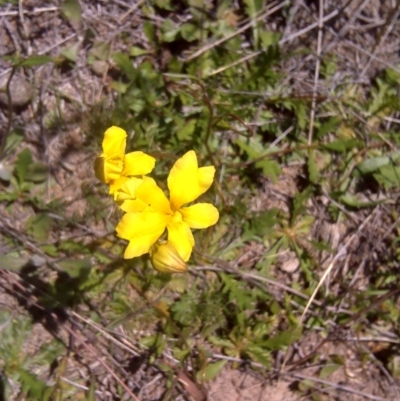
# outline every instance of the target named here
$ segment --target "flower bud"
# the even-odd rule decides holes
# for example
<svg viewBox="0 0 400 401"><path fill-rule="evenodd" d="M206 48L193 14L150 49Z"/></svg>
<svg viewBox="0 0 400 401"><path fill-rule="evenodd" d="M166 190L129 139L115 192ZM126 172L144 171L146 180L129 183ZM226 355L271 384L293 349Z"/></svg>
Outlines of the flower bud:
<svg viewBox="0 0 400 401"><path fill-rule="evenodd" d="M152 265L157 271L164 273L182 273L187 271L187 266L174 247L169 241L160 240L153 245L149 252Z"/></svg>
<svg viewBox="0 0 400 401"><path fill-rule="evenodd" d="M106 182L104 168L105 160L103 156L100 156L95 159L94 164L95 175L97 179L104 183Z"/></svg>

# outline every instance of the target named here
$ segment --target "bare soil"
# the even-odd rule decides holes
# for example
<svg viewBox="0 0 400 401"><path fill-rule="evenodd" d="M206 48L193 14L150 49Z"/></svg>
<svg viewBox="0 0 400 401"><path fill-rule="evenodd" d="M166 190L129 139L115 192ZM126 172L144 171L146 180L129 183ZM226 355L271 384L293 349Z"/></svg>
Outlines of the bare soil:
<svg viewBox="0 0 400 401"><path fill-rule="evenodd" d="M107 60L100 70L88 65L87 58L89 47L84 40L84 32L91 29L96 40L111 43L113 51L127 51L128 46L121 33L130 38L129 44L141 44L145 49L148 45L141 29L144 19L137 1L82 1L82 23L75 26L62 17L59 2L30 0L19 3L20 7L7 3L0 7L0 56L19 54L26 56L37 54L57 56L64 47L79 43L78 57L73 67L64 70L48 65L23 71L23 78L32 85L33 96L27 105L15 111L13 127L23 126L26 134L23 146L29 146L37 160L45 162L52 170L46 197L53 200L61 196L69 201L67 216L84 216L88 206L82 192L82 184L93 185L92 161L97 150L83 145L90 132L90 112L100 104L111 104L116 98L109 85L114 62ZM208 401L220 401L371 400L400 400L400 383L389 375L382 357L387 345L357 341L357 334L346 328L340 337L331 338L321 346L316 354L303 363L295 364L323 342L324 338L316 334L306 335L298 342L291 358L293 367L280 376L263 371L259 367L235 369L228 367L208 386ZM396 67L399 61L400 25L397 2L361 1L341 2L345 8L339 13L338 2L330 1L321 2L326 19L322 41L318 44L318 30L314 25L319 19L318 2L294 1L290 8L290 16L284 25L281 13L266 20L265 25L283 34L282 46L287 54L293 52L293 57L288 57L282 66L287 76L287 85L291 93L309 93L314 89L315 54L332 53L338 59L337 87L346 82L362 82L369 86L371 78L388 66ZM379 252L384 252L385 228L379 225L387 211L382 209L363 233L363 238L353 241L330 279L329 290L335 293L338 280L345 275L346 269L359 269L357 289L365 288L367 272ZM108 400L116 390L110 374L98 360L104 356L118 362L118 355L105 355L100 351L109 338L97 339L92 333L89 341L98 354L93 355L88 347L82 347L82 358L74 361L66 377L87 389L88 372L95 373L105 390L95 396L100 400ZM253 210L266 210L272 206L287 212L289 199L300 189L303 171L295 164L284 169L278 183L266 181L253 202ZM330 238L333 249L337 249L348 240L367 215L355 212L345 225L329 223L323 206L330 200L322 193L318 204L309 204L316 218L311 239ZM134 374L127 373L126 382L134 388L141 387L140 397L143 401L161 399L167 381L158 371L147 365L136 355ZM21 296L30 304L36 300L15 273L3 272L0 283L4 291L0 296L0 306L18 313L26 313L27 308L22 307ZM12 210L1 209L2 226L19 234L33 210L16 204ZM287 286L297 277L296 262L291 255L276 267L276 280ZM33 353L53 336L44 323L36 323L26 347ZM334 354L337 360L344 360L344 365L330 374L321 374L321 369ZM8 120L7 107L0 108L0 124L4 133ZM325 96L334 90L321 80L317 92ZM10 63L0 58L0 76L10 72ZM87 235L95 233L100 238L107 229L100 223ZM284 353L276 354L276 370L283 363ZM314 256L325 261L321 266L326 267L330 261L326 254ZM298 49L311 48L314 53L304 57ZM69 333L60 326L58 335L67 340ZM192 399L183 389L182 394L177 400ZM254 249L250 265L259 253ZM0 242L1 249L7 249L7 244ZM61 235L67 236L71 234L67 229Z"/></svg>

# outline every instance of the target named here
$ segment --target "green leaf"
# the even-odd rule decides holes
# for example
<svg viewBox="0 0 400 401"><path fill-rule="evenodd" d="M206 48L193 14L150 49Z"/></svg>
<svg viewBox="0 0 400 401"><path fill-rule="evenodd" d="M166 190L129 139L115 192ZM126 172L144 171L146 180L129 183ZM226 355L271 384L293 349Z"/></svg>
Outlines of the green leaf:
<svg viewBox="0 0 400 401"><path fill-rule="evenodd" d="M262 0L244 0L246 12L251 21L252 19L253 21L252 25L253 35L253 40L254 48L257 49L259 44L259 40L260 30L259 23L257 23L255 19L258 13L260 12L264 5L264 1Z"/></svg>
<svg viewBox="0 0 400 401"><path fill-rule="evenodd" d="M187 40L185 41L191 42L200 38L201 33L199 29L196 25L189 23L185 23L181 26L180 31L183 39Z"/></svg>
<svg viewBox="0 0 400 401"><path fill-rule="evenodd" d="M48 255L54 257L60 256L59 255L59 251L57 247L53 245L49 244L51 245L44 245L39 248Z"/></svg>
<svg viewBox="0 0 400 401"><path fill-rule="evenodd" d="M30 168L26 175L26 181L28 181L38 183L42 182L46 180L48 176L48 170L46 165L42 163L38 162L35 162L30 165Z"/></svg>
<svg viewBox="0 0 400 401"><path fill-rule="evenodd" d="M298 126L302 131L306 128L308 113L305 102L294 99L289 99L291 100L286 100L282 102L282 105L288 109L289 110L294 112L296 117L297 117L297 122Z"/></svg>
<svg viewBox="0 0 400 401"><path fill-rule="evenodd" d="M156 333L155 335L152 335L140 338L139 343L148 348L152 348L156 343L159 337Z"/></svg>
<svg viewBox="0 0 400 401"><path fill-rule="evenodd" d="M66 251L73 254L81 253L84 251L85 247L81 242L72 240L67 240L59 244L58 248L63 251Z"/></svg>
<svg viewBox="0 0 400 401"><path fill-rule="evenodd" d="M187 279L187 275L172 275L172 276L166 285L166 289L167 288L175 293L182 294L187 290L188 284Z"/></svg>
<svg viewBox="0 0 400 401"><path fill-rule="evenodd" d="M321 69L320 72L322 76L326 78L330 78L334 75L338 68L338 64L336 55L325 55L328 57L324 57L324 59L321 65Z"/></svg>
<svg viewBox="0 0 400 401"><path fill-rule="evenodd" d="M25 181L31 165L32 163L32 156L30 150L26 148L20 152L17 158L17 160L15 166L15 171L18 178L19 183L21 184Z"/></svg>
<svg viewBox="0 0 400 401"><path fill-rule="evenodd" d="M190 350L186 349L182 349L177 347L176 348L172 348L172 350L171 350L174 357L175 358L179 360L180 362L184 362L186 358L190 355Z"/></svg>
<svg viewBox="0 0 400 401"><path fill-rule="evenodd" d="M82 12L80 4L78 0L64 0L61 5L61 12L64 16L71 24L74 28L78 28L80 26L82 18Z"/></svg>
<svg viewBox="0 0 400 401"><path fill-rule="evenodd" d="M50 401L54 400L54 394L56 390L56 386L52 386L54 387L47 387L44 391L42 395L41 401Z"/></svg>
<svg viewBox="0 0 400 401"><path fill-rule="evenodd" d="M60 267L72 278L76 278L85 279L88 275L91 269L92 265L90 259L66 259L57 263Z"/></svg>
<svg viewBox="0 0 400 401"><path fill-rule="evenodd" d="M206 6L204 0L188 0L188 4L192 7L196 8L201 9Z"/></svg>
<svg viewBox="0 0 400 401"><path fill-rule="evenodd" d="M178 130L177 135L176 133L177 137L180 141L188 140L192 139L194 131L195 131L197 120L194 120L194 119L187 122L188 123L184 122L183 127Z"/></svg>
<svg viewBox="0 0 400 401"><path fill-rule="evenodd" d="M165 19L161 25L162 39L163 43L164 42L170 43L174 41L179 33L180 29L176 27L173 21L169 19Z"/></svg>
<svg viewBox="0 0 400 401"><path fill-rule="evenodd" d="M262 45L262 46L264 49L270 46L278 44L281 34L279 33L267 31L263 31L265 32L261 32L260 37Z"/></svg>
<svg viewBox="0 0 400 401"><path fill-rule="evenodd" d="M378 156L380 157L375 157L367 159L360 163L357 167L358 170L364 175L376 172L379 169L384 166L389 164L390 160L391 159L387 156Z"/></svg>
<svg viewBox="0 0 400 401"><path fill-rule="evenodd" d="M135 57L140 56L145 54L149 54L152 52L150 51L137 46L132 46L130 49L130 56Z"/></svg>
<svg viewBox="0 0 400 401"><path fill-rule="evenodd" d="M328 133L333 132L335 131L341 122L341 119L337 117L332 117L328 119L328 120L321 124L317 131L317 137L320 138Z"/></svg>
<svg viewBox="0 0 400 401"><path fill-rule="evenodd" d="M286 347L292 344L298 340L302 336L302 331L300 327L295 327L279 333L274 337L262 342L262 346L269 349L274 350L278 350Z"/></svg>
<svg viewBox="0 0 400 401"><path fill-rule="evenodd" d="M361 195L347 194L344 194L344 195L340 197L341 202L348 206L358 208L365 208L372 207L384 202L383 200L381 201L369 201L365 199L366 198Z"/></svg>
<svg viewBox="0 0 400 401"><path fill-rule="evenodd" d="M26 224L28 230L33 236L37 240L41 242L47 240L50 231L52 226L52 219L45 213L38 213L37 215L31 216L28 220Z"/></svg>
<svg viewBox="0 0 400 401"><path fill-rule="evenodd" d="M315 185L318 184L319 176L319 172L316 163L315 164L314 151L310 149L308 156L307 162L308 172L309 179L311 183Z"/></svg>
<svg viewBox="0 0 400 401"><path fill-rule="evenodd" d="M80 43L78 42L61 50L61 55L66 59L70 61L75 63L77 61L80 45Z"/></svg>
<svg viewBox="0 0 400 401"><path fill-rule="evenodd" d="M239 146L241 150L242 150L247 154L250 159L255 159L262 155L261 154L260 150L258 148L258 144L248 141L244 141L240 139L236 139L238 140L234 140L235 145Z"/></svg>
<svg viewBox="0 0 400 401"><path fill-rule="evenodd" d="M355 148L362 146L362 142L359 141L355 139L339 139L329 143L320 146L324 149L330 150L341 153L346 152Z"/></svg>
<svg viewBox="0 0 400 401"><path fill-rule="evenodd" d="M373 99L369 106L368 110L371 114L375 115L388 106L393 109L397 109L397 105L398 101L395 88L394 88L393 84L385 81L381 78L376 78L375 85L371 90L371 95Z"/></svg>
<svg viewBox="0 0 400 401"><path fill-rule="evenodd" d="M155 34L155 28L154 30L155 25L149 21L144 21L143 24L143 31L147 38L149 42L154 42Z"/></svg>
<svg viewBox="0 0 400 401"><path fill-rule="evenodd" d="M298 387L299 391L305 393L313 389L315 389L315 383L313 380L309 379L305 379L303 380L298 382Z"/></svg>
<svg viewBox="0 0 400 401"><path fill-rule="evenodd" d="M27 265L29 261L29 258L24 256L15 256L12 254L0 254L0 268L13 271L18 271L23 267Z"/></svg>
<svg viewBox="0 0 400 401"><path fill-rule="evenodd" d="M324 379L331 375L331 374L335 372L343 366L343 365L338 364L334 364L328 363L322 368L319 374L320 379Z"/></svg>
<svg viewBox="0 0 400 401"><path fill-rule="evenodd" d="M376 180L387 189L396 188L400 188L400 167L390 164L385 166L381 167L377 173L373 175Z"/></svg>
<svg viewBox="0 0 400 401"><path fill-rule="evenodd" d="M95 42L91 48L88 53L88 60L89 64L93 63L94 59L95 60L107 61L110 55L110 44L106 42L98 41L100 42Z"/></svg>
<svg viewBox="0 0 400 401"><path fill-rule="evenodd" d="M96 399L96 389L95 380L92 378L91 377L89 388L86 394L86 401L95 401Z"/></svg>
<svg viewBox="0 0 400 401"><path fill-rule="evenodd" d="M123 94L127 92L129 86L125 83L118 81L113 81L112 83L111 81L110 87L120 94Z"/></svg>
<svg viewBox="0 0 400 401"><path fill-rule="evenodd" d="M270 351L265 349L265 348L255 345L249 345L246 350L246 352L253 360L262 364L267 368L270 369L271 365L271 356Z"/></svg>
<svg viewBox="0 0 400 401"><path fill-rule="evenodd" d="M306 213L306 202L312 197L314 189L310 186L309 186L302 192L298 192L294 195L293 202L291 222L293 224L297 218L299 216Z"/></svg>
<svg viewBox="0 0 400 401"><path fill-rule="evenodd" d="M9 153L17 149L18 146L22 141L24 137L23 132L13 131L7 136L5 150L5 153Z"/></svg>
<svg viewBox="0 0 400 401"><path fill-rule="evenodd" d="M44 398L42 398L44 392L47 387L43 381L39 380L37 376L18 366L14 368L18 371L20 377L20 381L22 385L22 391L27 394L33 399L39 400Z"/></svg>
<svg viewBox="0 0 400 401"><path fill-rule="evenodd" d="M18 0L0 0L0 6L13 5L18 5Z"/></svg>
<svg viewBox="0 0 400 401"><path fill-rule="evenodd" d="M160 8L169 11L173 11L173 7L171 5L171 0L154 0L155 5Z"/></svg>
<svg viewBox="0 0 400 401"><path fill-rule="evenodd" d="M222 339L218 337L214 336L210 336L209 339L210 342L214 345L218 347L223 347L228 349L231 348L235 348L234 344L229 340L227 339Z"/></svg>
<svg viewBox="0 0 400 401"><path fill-rule="evenodd" d="M34 55L29 57L23 61L19 64L21 67L25 67L40 66L53 61L52 57L43 55Z"/></svg>
<svg viewBox="0 0 400 401"><path fill-rule="evenodd" d="M211 381L212 380L218 375L226 364L228 360L221 360L219 361L214 363L210 363L203 369L198 372L197 373L196 377L199 382Z"/></svg>
<svg viewBox="0 0 400 401"><path fill-rule="evenodd" d="M14 200L18 199L18 193L15 191L5 191L1 192L0 190L0 201L4 201L9 202L16 201Z"/></svg>
<svg viewBox="0 0 400 401"><path fill-rule="evenodd" d="M275 184L278 180L278 178L282 171L280 165L276 162L272 160L268 159L265 159L258 161L254 164L256 168L261 168L264 176L270 178Z"/></svg>
<svg viewBox="0 0 400 401"><path fill-rule="evenodd" d="M251 239L255 236L261 236L267 235L271 233L278 222L277 217L278 209L269 209L271 210L261 212L247 222L244 226L244 231L242 235L242 241L247 241Z"/></svg>
<svg viewBox="0 0 400 401"><path fill-rule="evenodd" d="M389 67L386 71L386 74L388 81L392 81L395 84L400 84L400 73L390 68Z"/></svg>
<svg viewBox="0 0 400 401"><path fill-rule="evenodd" d="M123 53L113 53L112 57L114 61L116 64L127 77L132 80L132 81L136 79L137 75L137 71L133 65L132 61L127 54Z"/></svg>

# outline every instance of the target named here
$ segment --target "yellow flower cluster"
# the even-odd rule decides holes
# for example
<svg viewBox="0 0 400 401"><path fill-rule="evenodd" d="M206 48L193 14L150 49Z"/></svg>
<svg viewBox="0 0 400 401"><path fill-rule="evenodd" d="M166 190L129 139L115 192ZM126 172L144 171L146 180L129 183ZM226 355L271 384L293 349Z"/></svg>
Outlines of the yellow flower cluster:
<svg viewBox="0 0 400 401"><path fill-rule="evenodd" d="M154 158L142 152L133 152L125 154L127 133L122 129L114 126L105 131L102 147L104 152L95 160L95 175L101 181L109 185L109 192L117 203L125 213L116 228L117 236L130 241L124 253L124 258L129 259L149 253L154 268L163 272L182 272L187 270L186 262L190 257L195 242L191 229L207 228L215 224L219 218L219 212L211 203L200 203L189 206L184 206L192 202L209 189L213 182L215 171L214 166L198 167L197 157L194 151L189 151L175 162L169 174L167 182L170 195L169 200L153 178L146 176L153 170L155 163ZM161 239L166 229L169 235L167 240Z"/></svg>

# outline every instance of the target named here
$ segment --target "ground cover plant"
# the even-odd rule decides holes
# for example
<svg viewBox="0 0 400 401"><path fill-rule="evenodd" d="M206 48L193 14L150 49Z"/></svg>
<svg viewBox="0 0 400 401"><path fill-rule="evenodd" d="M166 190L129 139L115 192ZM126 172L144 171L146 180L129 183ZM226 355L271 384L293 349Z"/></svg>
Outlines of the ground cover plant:
<svg viewBox="0 0 400 401"><path fill-rule="evenodd" d="M0 122L0 400L364 400L399 400L399 236L398 195L400 186L399 119L399 5L395 2L356 1L330 2L234 0L140 1L81 1L0 1ZM148 226L149 211L159 217Z"/></svg>

